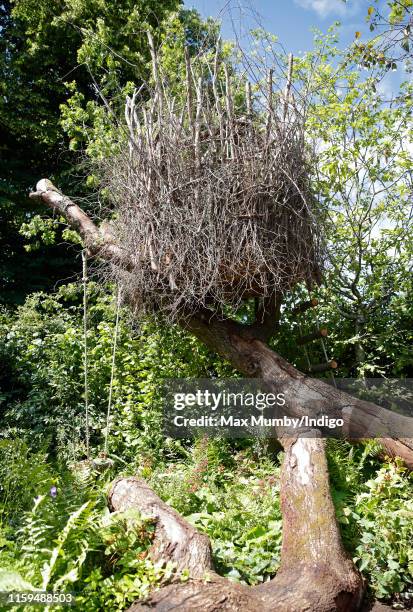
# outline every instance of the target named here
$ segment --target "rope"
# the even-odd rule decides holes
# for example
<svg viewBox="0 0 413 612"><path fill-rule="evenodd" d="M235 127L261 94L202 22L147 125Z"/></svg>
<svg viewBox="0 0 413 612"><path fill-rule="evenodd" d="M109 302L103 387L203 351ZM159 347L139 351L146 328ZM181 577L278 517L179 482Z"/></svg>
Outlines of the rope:
<svg viewBox="0 0 413 612"><path fill-rule="evenodd" d="M108 452L108 441L110 425L110 418L112 405L113 387L115 371L115 367L116 353L119 329L120 308L121 300L121 287L119 284L117 294L116 317L115 323L114 338L112 357L111 372L107 412L106 419L106 427L104 447L104 452L106 456Z"/></svg>
<svg viewBox="0 0 413 612"><path fill-rule="evenodd" d="M306 359L309 371L311 371L311 363L306 345L304 344L303 346ZM302 326L300 320L299 321L298 325L299 327L299 331L301 336L303 335Z"/></svg>
<svg viewBox="0 0 413 612"><path fill-rule="evenodd" d="M84 386L85 408L85 425L86 451L87 459L90 460L90 434L89 411L89 398L88 375L88 362L87 327L87 257L86 250L82 250L83 275L82 279L83 283L83 325L84 347L83 361L84 363Z"/></svg>
<svg viewBox="0 0 413 612"><path fill-rule="evenodd" d="M320 339L323 352L326 362L328 362L329 358L327 352L325 340L322 336ZM330 368L329 373L329 374L335 388L337 388L337 385L333 371ZM320 323L317 311L314 312L315 316L317 327L320 328Z"/></svg>

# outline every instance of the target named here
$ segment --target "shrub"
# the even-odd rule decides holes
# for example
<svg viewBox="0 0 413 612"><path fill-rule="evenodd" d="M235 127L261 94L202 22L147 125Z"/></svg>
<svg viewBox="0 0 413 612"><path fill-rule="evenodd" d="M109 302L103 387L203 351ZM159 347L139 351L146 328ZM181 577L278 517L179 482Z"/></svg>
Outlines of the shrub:
<svg viewBox="0 0 413 612"><path fill-rule="evenodd" d="M156 470L152 475L152 484L165 501L173 506L201 531L210 536L215 564L219 573L235 580L249 584L257 584L273 577L279 566L281 539L281 518L278 483L279 469L269 458L262 455L258 460L253 455L253 447L236 452L231 456L231 445L225 442L200 440L185 463L180 463Z"/></svg>

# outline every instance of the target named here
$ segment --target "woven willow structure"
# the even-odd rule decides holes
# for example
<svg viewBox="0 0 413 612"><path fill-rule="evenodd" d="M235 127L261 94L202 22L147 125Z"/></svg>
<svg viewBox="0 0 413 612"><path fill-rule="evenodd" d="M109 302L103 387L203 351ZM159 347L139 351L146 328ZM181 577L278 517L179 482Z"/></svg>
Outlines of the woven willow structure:
<svg viewBox="0 0 413 612"><path fill-rule="evenodd" d="M148 97L148 87L127 98L125 111L128 139L119 156L106 165L105 182L114 199L117 215L113 230L118 241L137 263L132 274L113 270L118 279L137 297L138 308L147 312L160 311L172 318L205 306L238 306L243 299L253 296L267 297L287 291L302 280L309 285L319 278L320 260L320 238L318 232L317 204L311 192L302 122L291 101L290 82L282 94L273 92L272 71L267 72L262 81L253 85L237 76L231 65L223 60L218 43L215 55L192 59L186 49L186 68L180 95L172 94L149 35L152 50L153 80Z"/></svg>

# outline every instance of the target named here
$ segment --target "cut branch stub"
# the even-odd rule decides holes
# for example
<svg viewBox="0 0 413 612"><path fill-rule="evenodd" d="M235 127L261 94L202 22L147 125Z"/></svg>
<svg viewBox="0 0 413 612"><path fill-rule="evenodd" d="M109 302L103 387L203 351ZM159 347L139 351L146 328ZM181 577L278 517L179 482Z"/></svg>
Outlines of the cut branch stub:
<svg viewBox="0 0 413 612"><path fill-rule="evenodd" d="M318 339L327 337L328 333L328 329L326 328L320 328L306 335L300 336L297 339L297 343L298 345L302 345L307 344L313 341Z"/></svg>
<svg viewBox="0 0 413 612"><path fill-rule="evenodd" d="M311 308L318 306L319 302L317 298L313 298L309 300L304 302L303 302L294 308L291 313L293 317L296 317L297 315L305 312Z"/></svg>
<svg viewBox="0 0 413 612"><path fill-rule="evenodd" d="M333 369L337 369L338 365L337 361L333 360L329 360L329 361L323 363L310 365L309 372L312 373L319 373L326 372Z"/></svg>
<svg viewBox="0 0 413 612"><path fill-rule="evenodd" d="M61 193L53 184L49 179L41 179L36 186L36 191L29 194L29 198L43 201L49 208L65 217L71 227L78 231L86 248L91 256L98 256L122 268L130 271L136 267L136 263L125 251L115 244L113 237L107 231L107 224L101 231L82 209L69 198Z"/></svg>

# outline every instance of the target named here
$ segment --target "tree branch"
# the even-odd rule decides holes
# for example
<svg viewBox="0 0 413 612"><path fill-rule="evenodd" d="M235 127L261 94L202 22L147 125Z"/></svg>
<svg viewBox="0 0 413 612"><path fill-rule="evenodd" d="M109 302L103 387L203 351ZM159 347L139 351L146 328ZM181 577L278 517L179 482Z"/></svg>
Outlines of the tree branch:
<svg viewBox="0 0 413 612"><path fill-rule="evenodd" d="M53 184L49 179L41 179L36 186L36 191L29 194L29 197L34 200L40 200L52 210L60 214L65 217L71 227L79 233L90 256L99 257L132 272L138 262L131 259L129 255L113 242L113 238L105 228L99 228L82 209L69 198L61 193Z"/></svg>
<svg viewBox="0 0 413 612"><path fill-rule="evenodd" d="M409 468L413 469L413 419L403 416L372 403L360 400L334 388L319 379L312 379L299 371L263 343L271 334L264 325L261 330L253 325L244 325L228 319L223 320L211 311L205 309L181 320L181 326L189 330L214 351L231 362L234 367L249 377L260 377L288 398L286 412L291 416L316 416L321 413L344 419L343 436L351 440L377 437L389 454L400 456ZM70 225L78 231L91 255L100 257L109 262L131 271L138 265L138 260L134 261L118 246L113 241L113 237L96 226L90 218L71 200L65 196L46 178L37 183L37 191L31 194L31 198L40 199L53 210L65 216Z"/></svg>
<svg viewBox="0 0 413 612"><path fill-rule="evenodd" d="M205 579L208 574L214 573L210 543L208 537L201 534L172 508L166 504L156 495L145 481L135 477L117 479L112 485L109 495L109 505L112 510L124 511L130 508L138 508L144 516L155 520L156 525L154 539L151 546L151 558L153 562L163 561L173 563L177 572L188 570L191 578L196 579Z"/></svg>

